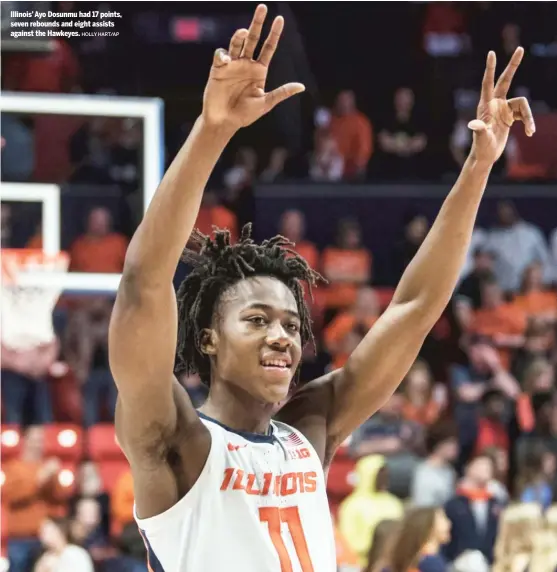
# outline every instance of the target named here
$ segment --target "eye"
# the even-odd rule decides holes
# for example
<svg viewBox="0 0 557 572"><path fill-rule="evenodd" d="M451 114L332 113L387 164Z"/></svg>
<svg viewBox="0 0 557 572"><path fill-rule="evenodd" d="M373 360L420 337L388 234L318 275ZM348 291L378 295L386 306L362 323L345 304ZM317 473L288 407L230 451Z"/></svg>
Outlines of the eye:
<svg viewBox="0 0 557 572"><path fill-rule="evenodd" d="M300 330L300 326L295 322L290 322L292 323L287 324L287 329L292 332L296 333Z"/></svg>
<svg viewBox="0 0 557 572"><path fill-rule="evenodd" d="M267 323L266 319L262 316L255 316L248 318L249 319L247 320L257 326L262 326L266 324Z"/></svg>

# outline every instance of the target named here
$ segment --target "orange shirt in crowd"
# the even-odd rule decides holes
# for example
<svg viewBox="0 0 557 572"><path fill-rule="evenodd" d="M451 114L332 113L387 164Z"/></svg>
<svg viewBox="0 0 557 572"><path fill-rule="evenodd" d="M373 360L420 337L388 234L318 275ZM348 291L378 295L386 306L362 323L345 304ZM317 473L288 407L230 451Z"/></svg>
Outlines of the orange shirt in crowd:
<svg viewBox="0 0 557 572"><path fill-rule="evenodd" d="M111 233L102 237L94 237L83 235L77 238L72 245L70 251L70 271L81 272L118 273L122 272L128 243L127 239L124 235L117 233Z"/></svg>
<svg viewBox="0 0 557 572"><path fill-rule="evenodd" d="M58 481L59 473L55 473L42 484L39 483L39 472L43 463L35 463L18 459L7 461L3 468L5 476L5 481L2 487L2 503L5 508L8 526L8 537L20 538L36 536L43 520L49 516L61 516L65 514L66 508L65 504L72 492L71 488L63 487Z"/></svg>
<svg viewBox="0 0 557 572"><path fill-rule="evenodd" d="M323 273L330 281L327 297L327 306L335 308L340 308L349 306L354 303L357 291L357 285L367 283L371 277L372 258L371 253L363 248L353 250L349 249L341 249L334 247L329 247L324 250L322 260Z"/></svg>
<svg viewBox="0 0 557 572"><path fill-rule="evenodd" d="M510 447L509 438L506 427L503 423L495 422L485 418L481 418L478 423L478 432L476 440L475 450L476 454L481 454L488 449L495 447L508 452Z"/></svg>
<svg viewBox="0 0 557 572"><path fill-rule="evenodd" d="M339 152L343 156L345 164L344 172L348 175L354 174L359 170L366 167L373 151L372 125L367 117L359 111L351 114L332 117L330 129L332 136L336 142Z"/></svg>
<svg viewBox="0 0 557 572"><path fill-rule="evenodd" d="M406 420L428 426L434 423L440 417L441 407L439 403L433 400L429 401L423 405L417 406L407 399L402 408L402 415Z"/></svg>
<svg viewBox="0 0 557 572"><path fill-rule="evenodd" d="M337 315L327 327L324 332L324 338L327 349L333 354L333 367L336 369L344 366L350 354L342 349L343 340L350 334L359 320L352 312L346 311ZM368 331L378 319L375 317L368 317L362 321Z"/></svg>
<svg viewBox="0 0 557 572"><path fill-rule="evenodd" d="M201 207L196 221L195 226L199 231L206 235L212 235L213 231L213 225L221 229L228 229L231 234L231 238L234 243L237 240L238 236L237 220L235 215L225 207L219 205L211 207Z"/></svg>
<svg viewBox="0 0 557 572"><path fill-rule="evenodd" d="M530 317L543 317L547 316L553 318L557 317L557 293L549 291L537 291L519 295L515 297L514 304L523 311Z"/></svg>
<svg viewBox="0 0 557 572"><path fill-rule="evenodd" d="M110 509L112 520L112 528L111 533L116 536L120 535L125 525L134 521L133 513L134 497L133 480L131 471L127 470L118 479L110 497Z"/></svg>
<svg viewBox="0 0 557 572"><path fill-rule="evenodd" d="M495 339L497 334L512 335L524 335L527 323L526 315L522 309L513 303L502 304L492 309L480 309L474 312L471 328L473 333ZM506 349L502 348L499 353L503 367L508 369L510 365L510 351Z"/></svg>
<svg viewBox="0 0 557 572"><path fill-rule="evenodd" d="M304 240L297 243L292 249L305 259L309 266L313 269L319 271L319 253L317 249L314 244L309 241Z"/></svg>
<svg viewBox="0 0 557 572"><path fill-rule="evenodd" d="M358 556L352 551L338 529L338 528L335 524L334 528L335 542L336 548L337 566L342 570L344 567L358 569L360 568L360 564Z"/></svg>

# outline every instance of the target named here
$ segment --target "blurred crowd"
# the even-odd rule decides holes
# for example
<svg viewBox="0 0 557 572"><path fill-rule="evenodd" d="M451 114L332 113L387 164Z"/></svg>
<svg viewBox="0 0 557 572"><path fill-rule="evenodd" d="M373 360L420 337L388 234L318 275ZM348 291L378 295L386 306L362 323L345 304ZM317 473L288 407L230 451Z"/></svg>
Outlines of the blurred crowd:
<svg viewBox="0 0 557 572"><path fill-rule="evenodd" d="M336 530L339 571L364 570L371 572L439 572L451 565L459 572L553 572L557 567L557 377L557 227L549 235L523 217L511 201L501 201L489 226L476 228L461 279L448 308L429 336L417 361L394 396L341 447L329 471L328 490ZM2 546L12 572L146 572L144 543L133 519L133 489L130 470L116 442L113 425L116 391L108 366L107 335L113 297L102 295L62 295L53 313L56 340L22 352L2 345ZM438 179L462 166L472 140L466 126L477 100L476 88L456 84L450 92L452 117L444 138L424 111L414 82L398 82L384 118L364 111L357 90L338 90L330 104L312 107L308 145L293 152L292 145L259 145L258 137L243 139L219 165L204 197L196 227L209 234L214 226L227 227L235 238L244 223L254 218L253 186L293 180L320 183ZM2 113L3 181L44 182L95 186L105 193L74 208L64 220L71 272L121 272L127 245L141 212L141 124L131 119L24 117ZM418 211L410 213L388 257L381 261L364 241L358 219L339 219L335 242L322 247L310 242L305 213L294 208L281 213L278 231L297 245L294 249L329 280L309 298L317 343L305 350L301 374L304 381L341 366L388 304L398 280L427 235L431 221ZM431 3L423 23L422 50L433 58L455 58L484 49L494 36L501 39L498 54L505 59L523 39L519 23L485 17L486 34L464 19L453 3ZM27 92L80 92L80 62L72 46L59 40L50 56L18 55L7 58L2 88ZM515 130L495 175L511 180L547 180L557 178L555 145L528 146L520 132ZM528 68L514 95L532 95L539 129L555 134L557 123L554 75L533 83L531 94L524 91L535 73ZM16 204L2 204L2 247L42 248L41 229L37 221L22 226ZM205 400L208 391L195 375L179 378L196 407ZM537 57L555 58L555 39L545 43L526 38ZM86 221L83 230L73 222L83 214ZM189 127L179 126L181 142ZM177 281L188 269L178 268Z"/></svg>

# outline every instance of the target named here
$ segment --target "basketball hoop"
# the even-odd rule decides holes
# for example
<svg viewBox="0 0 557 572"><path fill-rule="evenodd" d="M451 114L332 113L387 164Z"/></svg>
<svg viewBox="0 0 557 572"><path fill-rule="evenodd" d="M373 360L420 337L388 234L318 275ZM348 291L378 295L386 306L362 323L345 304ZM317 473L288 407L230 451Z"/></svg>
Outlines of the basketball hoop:
<svg viewBox="0 0 557 572"><path fill-rule="evenodd" d="M52 278L66 274L69 264L69 255L64 252L53 254L47 254L41 250L27 249L2 249L1 254L2 280L0 316L1 320L1 335L2 343L15 350L24 350L52 342L56 338L52 323L52 313L62 290L62 282Z"/></svg>

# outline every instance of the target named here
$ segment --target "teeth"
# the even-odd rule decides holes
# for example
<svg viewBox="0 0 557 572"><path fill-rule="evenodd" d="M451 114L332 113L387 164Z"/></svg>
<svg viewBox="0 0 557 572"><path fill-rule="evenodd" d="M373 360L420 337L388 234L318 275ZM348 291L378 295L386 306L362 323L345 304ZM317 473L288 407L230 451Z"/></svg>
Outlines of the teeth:
<svg viewBox="0 0 557 572"><path fill-rule="evenodd" d="M282 367L285 368L289 366L286 362L279 360L265 360L263 363L264 366Z"/></svg>

